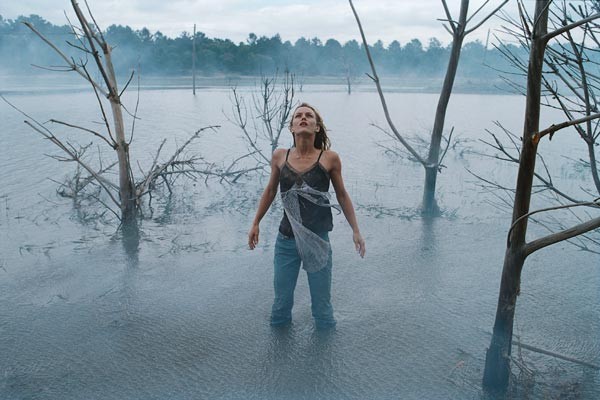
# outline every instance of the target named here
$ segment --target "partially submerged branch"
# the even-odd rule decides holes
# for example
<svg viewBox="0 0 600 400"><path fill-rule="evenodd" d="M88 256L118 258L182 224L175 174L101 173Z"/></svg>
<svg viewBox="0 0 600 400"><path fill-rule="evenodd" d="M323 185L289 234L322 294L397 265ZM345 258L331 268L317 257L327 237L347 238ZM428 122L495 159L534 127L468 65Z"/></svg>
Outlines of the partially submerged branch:
<svg viewBox="0 0 600 400"><path fill-rule="evenodd" d="M193 172L197 173L199 171L195 169L186 170L184 169L168 172L166 170L182 164L193 165L195 160L177 160L180 155L192 141L199 138L201 133L207 130L212 130L214 131L221 127L216 125L202 128L196 131L191 137L187 139L185 143L176 149L176 150L169 160L162 164L157 163L158 156L164 144L164 140L160 146L151 168L147 175L140 183L136 185L136 195L139 199L146 193L156 180L157 178L172 174L187 174Z"/></svg>

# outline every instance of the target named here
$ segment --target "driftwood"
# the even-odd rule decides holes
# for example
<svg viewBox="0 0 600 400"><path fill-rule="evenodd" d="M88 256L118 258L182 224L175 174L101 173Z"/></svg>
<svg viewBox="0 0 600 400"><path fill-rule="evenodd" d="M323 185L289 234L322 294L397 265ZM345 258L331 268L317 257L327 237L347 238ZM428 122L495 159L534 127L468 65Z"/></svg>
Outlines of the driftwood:
<svg viewBox="0 0 600 400"><path fill-rule="evenodd" d="M513 340L513 344L517 345L524 349L546 355L567 361L590 368L596 370L600 370L600 366L585 361L579 360L569 356L564 355L554 352L529 345L528 345L516 340Z"/></svg>
<svg viewBox="0 0 600 400"><path fill-rule="evenodd" d="M513 339L513 344L517 346L520 349L524 349L541 354L547 355L555 358L567 361L590 368L596 370L600 370L600 366L589 362L577 359L573 357L562 354L534 346L526 344L519 340ZM492 334L486 331L486 332L490 337Z"/></svg>

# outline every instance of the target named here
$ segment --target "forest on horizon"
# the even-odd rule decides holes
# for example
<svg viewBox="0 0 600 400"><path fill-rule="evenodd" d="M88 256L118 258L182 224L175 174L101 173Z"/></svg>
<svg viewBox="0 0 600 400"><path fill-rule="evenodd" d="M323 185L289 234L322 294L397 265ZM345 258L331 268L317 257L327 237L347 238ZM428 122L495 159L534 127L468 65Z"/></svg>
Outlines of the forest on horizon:
<svg viewBox="0 0 600 400"><path fill-rule="evenodd" d="M268 75L280 71L287 71L305 76L329 76L358 77L370 70L362 43L352 40L342 43L334 39L307 38L302 37L293 42L283 41L278 34L272 37L260 36L250 32L245 42L235 43L228 39L210 38L201 32L196 32L196 69L199 74L208 76L221 74L242 75ZM113 61L117 74L127 74L133 69L140 68L143 74L177 76L190 74L192 70L193 34L184 31L176 38L167 37L159 31L152 33L148 28L133 31L132 27L112 24L103 32L108 43L114 47ZM78 50L67 43L78 45L69 25L56 26L37 15L21 16L14 20L3 18L0 14L0 69L3 73L26 74L38 73L34 65L45 67L55 66L61 61L53 50L22 23L28 21L67 54L77 54ZM443 76L449 59L450 46L445 46L436 38L431 38L426 45L416 38L403 44L395 40L385 47L382 41L369 38L372 55L381 75L421 78L435 78ZM500 71L507 71L511 69L502 52L490 44L486 45L480 41L472 41L463 45L458 76L474 79L497 79ZM508 43L514 53L527 54L526 50Z"/></svg>

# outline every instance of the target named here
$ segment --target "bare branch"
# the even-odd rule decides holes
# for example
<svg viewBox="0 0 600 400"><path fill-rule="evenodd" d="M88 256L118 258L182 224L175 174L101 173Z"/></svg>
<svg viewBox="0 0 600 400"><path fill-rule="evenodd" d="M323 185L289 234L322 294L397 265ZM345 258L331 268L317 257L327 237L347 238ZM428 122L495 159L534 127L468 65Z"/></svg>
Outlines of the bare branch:
<svg viewBox="0 0 600 400"><path fill-rule="evenodd" d="M48 67L40 66L35 64L31 64L32 67L44 70L55 72L71 72L75 70L75 69L69 66L54 66Z"/></svg>
<svg viewBox="0 0 600 400"><path fill-rule="evenodd" d="M452 127L447 140L447 144L446 147L442 153L438 162L438 165L441 165L444 158L450 146L451 141L454 130L454 126Z"/></svg>
<svg viewBox="0 0 600 400"><path fill-rule="evenodd" d="M1 98L14 109L26 117L32 120L37 125L33 125L30 121L23 121L29 126L37 132L53 143L71 157L71 159L64 159L64 161L75 161L90 173L104 189L114 203L119 207L120 204L106 185L105 180L95 171L84 162L80 158L76 151L74 151L57 138L50 130L33 118L8 101L5 97L0 94L0 98Z"/></svg>
<svg viewBox="0 0 600 400"><path fill-rule="evenodd" d="M159 166L155 164L154 168L149 171L147 175L140 184L136 185L136 194L139 196L143 195L147 190L151 182L152 182L160 176L164 175L166 169L171 166L177 164L176 159L191 142L195 139L197 139L202 132L209 129L214 130L221 127L216 125L202 128L198 130L181 146L177 149L173 155L168 161L163 164ZM158 152L156 157L158 157Z"/></svg>
<svg viewBox="0 0 600 400"><path fill-rule="evenodd" d="M597 199L592 202L587 202L571 204L549 207L533 211L525 214L516 219L512 224L508 232L507 237L507 246L510 246L510 238L512 231L516 226L519 222L533 215L544 212L562 209L584 206L600 208L600 204ZM584 231L572 236L575 236L588 231ZM562 240L569 239L567 238L561 239ZM587 230L595 229L591 228ZM549 244L556 243L554 242ZM597 219L600 220L600 218ZM597 226L600 227L600 225Z"/></svg>
<svg viewBox="0 0 600 400"><path fill-rule="evenodd" d="M82 52L87 54L91 54L91 53L87 48L80 46L74 44L68 41L66 41L67 44L76 49Z"/></svg>
<svg viewBox="0 0 600 400"><path fill-rule="evenodd" d="M453 35L453 33L450 29L447 24L444 24L442 25L445 30L451 35Z"/></svg>
<svg viewBox="0 0 600 400"><path fill-rule="evenodd" d="M476 178L486 183L492 187L497 189L501 189L508 192L514 192L514 189L502 186L499 184L495 182L486 179L474 173L471 170L467 169L465 170ZM506 206L510 206L510 203L506 202Z"/></svg>
<svg viewBox="0 0 600 400"><path fill-rule="evenodd" d="M71 157L71 159L66 159L63 161L75 161L80 165L89 173L93 176L100 185L104 188L106 192L114 203L118 206L120 206L120 204L106 185L104 179L99 176L96 171L95 171L82 160L79 157L72 149L70 149L57 138L53 135L50 137L46 137L49 139ZM45 136L47 135L35 125L28 121L24 121L26 124L39 133Z"/></svg>
<svg viewBox="0 0 600 400"><path fill-rule="evenodd" d="M500 10L503 6L507 4L509 0L504 0L501 4L477 24L472 28L466 31L465 30L465 35L467 35L471 33L477 29L482 25L490 18ZM486 0L486 2L482 7L488 2ZM473 16L475 15L474 13Z"/></svg>
<svg viewBox="0 0 600 400"><path fill-rule="evenodd" d="M600 217L599 217L574 226L570 228L544 237L533 241L525 245L525 254L529 255L536 251L548 246L583 234L592 230L600 228Z"/></svg>
<svg viewBox="0 0 600 400"><path fill-rule="evenodd" d="M98 103L107 132L113 144L110 146L115 147L117 142L116 141L112 134L112 132L102 101L95 86L93 86L94 93ZM83 70L87 76L91 79L91 77L86 67L84 65Z"/></svg>
<svg viewBox="0 0 600 400"><path fill-rule="evenodd" d="M564 26L563 27L552 32L547 33L542 39L544 41L548 41L553 38L571 30L577 27L592 21L596 19L600 18L600 12L589 17L583 19Z"/></svg>
<svg viewBox="0 0 600 400"><path fill-rule="evenodd" d="M139 106L140 98L140 76L138 72L137 81L137 95L135 108L134 113L132 120L131 134L128 143L130 145L133 140L134 133L135 129L135 126L137 118L137 114ZM139 70L139 66L138 64L138 68Z"/></svg>
<svg viewBox="0 0 600 400"><path fill-rule="evenodd" d="M60 57L64 59L67 64L75 71L80 74L83 78L91 84L100 92L107 96L108 94L99 84L92 79L92 80L84 73L80 69L77 65L76 65L57 47L36 29L31 23L27 22L22 22L55 51Z"/></svg>
<svg viewBox="0 0 600 400"><path fill-rule="evenodd" d="M244 102L242 97L238 95L236 88L232 88L233 97L234 105L233 104L234 112L234 118L236 118L235 124L239 126L247 140L249 145L253 148L252 154L258 154L260 157L262 163L270 164L270 160L258 147L255 139L253 139L248 131L247 126L247 116L246 114L247 110Z"/></svg>
<svg viewBox="0 0 600 400"><path fill-rule="evenodd" d="M92 54L96 62L98 68L104 80L109 91L107 97L111 96L115 98L118 98L113 84L109 78L95 45L94 44L94 40L98 40L82 12L76 0L71 0L71 3L82 28L90 46ZM108 52L108 45L104 42L100 44L104 52Z"/></svg>
<svg viewBox="0 0 600 400"><path fill-rule="evenodd" d="M477 10L468 18L467 19L467 24L478 14L490 1L491 0L485 0Z"/></svg>
<svg viewBox="0 0 600 400"><path fill-rule="evenodd" d="M361 23L358 15L351 0L349 0L350 5L358 25L367 55L373 74L372 78L375 82L388 124L397 138L404 146L424 167L428 166L427 161L418 154L399 133L396 128L391 119L383 93L378 76L377 75L374 63L370 53L369 48Z"/></svg>
<svg viewBox="0 0 600 400"><path fill-rule="evenodd" d="M101 134L97 132L90 129L78 126L61 121L53 119L50 119L49 122L50 122L66 126L72 128L78 129L90 133L106 142L110 147L114 148L114 144L112 143L105 137Z"/></svg>
<svg viewBox="0 0 600 400"><path fill-rule="evenodd" d="M486 0L466 21L466 24L468 24L483 8L488 4L490 0Z"/></svg>
<svg viewBox="0 0 600 400"><path fill-rule="evenodd" d="M88 3L87 0L84 0L88 13L93 21L96 28L96 31L100 37L100 39L98 39L95 34L94 37L98 43L98 44L102 46L102 43L106 43L106 42L103 35L101 30L91 11Z"/></svg>
<svg viewBox="0 0 600 400"><path fill-rule="evenodd" d="M452 32L448 32L452 34L457 31L456 30L457 28L456 23L453 19L450 12L446 2L446 0L441 0L447 17L447 21L451 24L450 25Z"/></svg>
<svg viewBox="0 0 600 400"><path fill-rule="evenodd" d="M129 85L133 78L134 77L135 71L132 71L132 72L128 80L124 86L124 87L119 94L119 97L121 97Z"/></svg>
<svg viewBox="0 0 600 400"><path fill-rule="evenodd" d="M600 113L597 113L584 117L574 120L566 121L562 123L556 124L551 125L550 127L543 130L539 132L534 135L534 139L536 142L545 136L549 134L551 135L557 131L565 128L571 126L587 122L595 119L600 118Z"/></svg>

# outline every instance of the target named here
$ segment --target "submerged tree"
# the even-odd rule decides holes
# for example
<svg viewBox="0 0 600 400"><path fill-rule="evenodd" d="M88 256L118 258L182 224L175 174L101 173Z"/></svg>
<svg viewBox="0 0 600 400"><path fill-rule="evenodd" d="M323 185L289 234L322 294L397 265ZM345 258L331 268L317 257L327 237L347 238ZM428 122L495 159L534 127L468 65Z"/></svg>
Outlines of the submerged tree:
<svg viewBox="0 0 600 400"><path fill-rule="evenodd" d="M435 198L437 176L441 171L443 158L442 141L446 113L457 72L463 42L466 36L478 28L506 4L509 0L504 0L491 12L471 28L467 29L468 24L490 1L486 0L470 17L468 14L469 0L462 0L458 20L454 20L447 5L446 0L441 0L447 18L445 27L452 36L451 52L435 115L433 128L427 157L421 156L398 131L391 118L376 70L359 17L351 0L348 0L356 19L371 68L372 74L371 79L375 82L388 125L397 139L425 169L425 178L422 207L424 215L436 215L439 211ZM448 145L452 134L452 129L449 134Z"/></svg>
<svg viewBox="0 0 600 400"><path fill-rule="evenodd" d="M600 207L598 193L589 192L591 200L580 202L571 199L568 204L530 212L530 205L536 175L535 167L539 143L545 138L550 138L559 130L573 126L586 143L592 143L589 153L592 176L597 167L594 151L595 141L598 137L598 123L593 121L600 117L595 95L599 87L598 75L590 73L586 68L589 58L581 55L586 52L585 38L595 38L600 28L594 21L600 17L597 0L590 9L585 5L572 6L562 1L557 10L551 9L552 0L537 0L533 17L529 16L523 3L519 2L520 22L516 25L529 50L529 64L519 63L518 59L512 58L527 74L525 119L518 160L518 172L513 204L512 223L509 231L492 340L487 351L483 383L484 387L503 390L507 389L510 373L510 361L516 301L520 291L521 272L526 258L537 250L584 234L600 227L600 217L589 217L581 222L543 237L527 242L528 221L532 215L561 208L580 206ZM567 121L540 130L540 113L544 86L551 100L549 104L562 110L567 117ZM571 32L578 27L584 40L577 42ZM561 80L561 85L554 84L545 73L549 73ZM573 92L568 96L561 95L559 87L566 87ZM560 197L569 199L552 186L552 190ZM559 40L558 46L548 46L551 40ZM549 15L553 28L548 31ZM504 148L497 141L498 150ZM598 42L592 39L597 47Z"/></svg>
<svg viewBox="0 0 600 400"><path fill-rule="evenodd" d="M185 174L211 173L210 169L200 170L197 165L203 160L198 157L182 158L182 153L191 142L198 137L203 130L217 128L209 127L198 130L163 164L158 161L161 150L166 140L162 142L149 169L139 181L135 181L130 159L130 148L137 116L137 104L134 112L130 113L121 101L124 92L134 77L133 71L123 89L119 90L117 79L112 61L112 47L107 43L86 2L87 9L91 23L82 11L77 1L71 0L71 4L79 22L79 26L70 25L75 42L68 44L84 55L80 60L68 56L40 32L29 22L23 23L55 51L65 62L67 66L51 69L65 71L75 71L91 85L95 94L105 130L104 132L53 119L50 122L89 133L109 146L116 152L117 161L105 167L94 168L85 161L84 156L89 146L75 146L58 138L49 128L24 114L34 122L24 121L30 126L62 150L68 156L62 157L54 157L62 161L76 162L79 167L70 193L76 196L93 182L105 192L112 206L96 198L122 221L127 223L135 221L142 197L152 191L160 177L167 185L174 175ZM103 175L115 165L118 165L118 184L114 184ZM132 119L131 136L127 138L123 112L131 114ZM89 71L87 57L92 57L97 71ZM111 123L104 103L102 97L108 100L112 119ZM90 176L81 178L80 169L85 170ZM94 79L92 75L99 76L101 80ZM118 211L113 210L114 205Z"/></svg>

